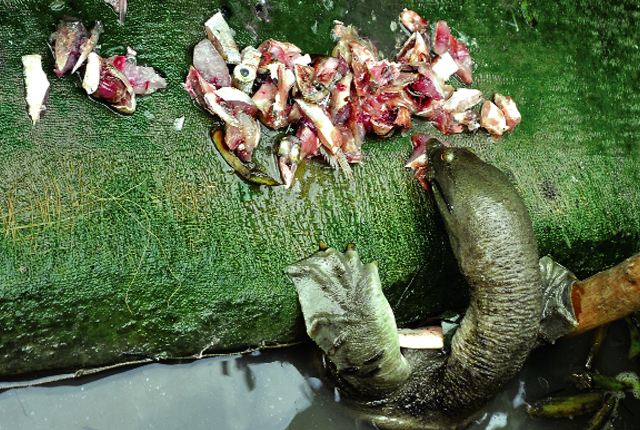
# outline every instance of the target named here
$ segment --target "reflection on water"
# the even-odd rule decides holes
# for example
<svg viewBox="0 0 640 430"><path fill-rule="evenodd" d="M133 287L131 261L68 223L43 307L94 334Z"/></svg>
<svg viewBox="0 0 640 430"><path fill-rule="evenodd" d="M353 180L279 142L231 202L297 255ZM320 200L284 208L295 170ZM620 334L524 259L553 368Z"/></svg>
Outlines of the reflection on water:
<svg viewBox="0 0 640 430"><path fill-rule="evenodd" d="M374 427L353 417L342 403L337 402L333 390L322 382L314 365L315 348L310 344L292 348L276 349L248 355L212 358L184 364L167 364L155 363L124 371L43 387L32 387L7 391L0 394L0 430L77 429L88 430L111 429L196 429L235 430L255 429L278 430L370 430ZM553 420L535 421L526 417L525 404L550 394L565 395L573 393L566 378L570 373L580 372L589 339L589 333L578 338L559 341L557 345L536 350L525 367L491 403L470 428L474 430L521 429L583 429L589 417L579 417L573 420ZM617 323L611 331L604 346L607 356L598 358L595 366L600 372L611 375L630 370L638 372L638 366L626 358L628 343L625 325ZM640 429L639 402L628 395L621 407L613 429Z"/></svg>

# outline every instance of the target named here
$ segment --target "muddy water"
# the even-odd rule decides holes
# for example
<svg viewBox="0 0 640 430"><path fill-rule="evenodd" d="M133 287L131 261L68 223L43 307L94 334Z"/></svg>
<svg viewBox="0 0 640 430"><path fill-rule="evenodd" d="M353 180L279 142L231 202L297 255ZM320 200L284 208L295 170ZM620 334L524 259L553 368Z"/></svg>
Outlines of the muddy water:
<svg viewBox="0 0 640 430"><path fill-rule="evenodd" d="M211 358L189 363L173 364L155 363L124 371L83 378L69 383L10 390L0 393L0 430L77 429L81 430L126 429L312 430L316 429L355 430L374 429L371 425L351 415L343 403L338 401L333 391L321 381L314 365L315 349L312 344L298 347L258 352L247 355ZM491 403L470 428L474 430L519 429L583 429L588 418L535 421L526 416L524 404L549 394L564 395L574 393L566 379L568 374L581 371L590 333L577 338L559 341L555 346L540 348L533 353L526 366ZM637 364L627 359L628 338L625 325L618 322L611 330L604 346L606 353L596 361L596 368L603 373L614 375L622 371L638 371ZM628 395L620 407L612 429L640 429L640 402Z"/></svg>

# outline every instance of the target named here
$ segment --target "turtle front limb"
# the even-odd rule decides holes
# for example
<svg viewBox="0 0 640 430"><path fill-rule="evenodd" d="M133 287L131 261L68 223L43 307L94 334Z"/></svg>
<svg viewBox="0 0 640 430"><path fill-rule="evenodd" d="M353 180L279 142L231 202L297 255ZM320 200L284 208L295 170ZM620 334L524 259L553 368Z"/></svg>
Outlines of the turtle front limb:
<svg viewBox="0 0 640 430"><path fill-rule="evenodd" d="M349 246L346 252L342 253L332 248L320 251L305 260L288 267L288 273L296 286L308 334L324 352L336 368L337 375L361 394L371 398L379 398L399 387L410 375L409 365L401 354L395 320L392 310L382 291L377 265L373 263L363 264L353 246Z"/></svg>

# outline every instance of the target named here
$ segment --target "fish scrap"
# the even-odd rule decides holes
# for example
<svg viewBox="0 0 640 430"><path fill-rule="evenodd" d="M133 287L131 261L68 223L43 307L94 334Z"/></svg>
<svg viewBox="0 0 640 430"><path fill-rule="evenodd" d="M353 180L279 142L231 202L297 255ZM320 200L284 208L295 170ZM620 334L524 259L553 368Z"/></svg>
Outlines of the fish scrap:
<svg viewBox="0 0 640 430"><path fill-rule="evenodd" d="M28 107L28 112L34 126L39 119L40 119L46 109L45 105L48 97L50 85L45 73L42 68L42 57L38 54L27 55L22 56L23 70L26 89L26 99Z"/></svg>
<svg viewBox="0 0 640 430"><path fill-rule="evenodd" d="M111 6L115 12L118 16L120 25L124 25L125 18L127 10L127 0L104 0L104 2Z"/></svg>
<svg viewBox="0 0 640 430"><path fill-rule="evenodd" d="M55 32L50 37L55 63L54 72L60 77L70 70L72 74L83 67L82 86L90 96L105 103L116 111L127 114L131 114L135 111L136 103L136 97L152 93L167 86L166 80L155 70L151 67L139 66L136 61L136 52L129 48L127 55L117 55L107 58L100 57L97 52L99 36L104 32L103 24L99 21L88 31L79 18L65 16L60 21Z"/></svg>
<svg viewBox="0 0 640 430"><path fill-rule="evenodd" d="M268 39L256 47L249 46L239 51L231 30L220 11L205 22L206 37L194 47L192 66L183 85L191 97L203 108L225 122L224 148L244 163L252 163L252 154L260 140L260 123L269 128L291 131L275 149L283 186L292 186L298 165L314 157L323 157L333 166L338 166L348 178L352 177L350 164L359 163L363 157L361 148L367 133L373 133L381 137L391 136L396 130L409 130L413 115L430 120L443 134L487 131L496 139L515 128L521 118L513 99L499 94L485 101L480 90L463 87L473 84L473 63L468 47L454 36L445 20L437 21L432 32L428 21L413 11L404 9L399 20L411 34L399 52L396 61L383 60L372 43L359 35L355 28L336 21L332 34L337 43L330 56L310 56L292 43ZM416 167L423 158L416 153L408 164ZM457 89L447 82L454 76L464 86ZM416 151L424 150L425 145L414 142Z"/></svg>

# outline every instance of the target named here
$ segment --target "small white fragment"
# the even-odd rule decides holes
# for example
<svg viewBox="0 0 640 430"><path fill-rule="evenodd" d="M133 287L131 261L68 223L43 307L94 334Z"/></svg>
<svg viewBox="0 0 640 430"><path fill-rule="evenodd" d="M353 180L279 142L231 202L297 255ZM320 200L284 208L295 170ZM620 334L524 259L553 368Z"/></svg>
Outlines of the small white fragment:
<svg viewBox="0 0 640 430"><path fill-rule="evenodd" d="M525 400L526 391L525 390L524 384L525 384L523 380L522 380L520 381L519 382L519 387L518 392L514 398L512 403L514 408L514 409L527 404Z"/></svg>
<svg viewBox="0 0 640 430"><path fill-rule="evenodd" d="M443 78L444 81L448 81L449 78L458 71L459 67L448 52L438 57L434 63L432 63L432 71L439 76Z"/></svg>
<svg viewBox="0 0 640 430"><path fill-rule="evenodd" d="M475 89L460 88L454 92L452 96L445 102L444 109L453 113L462 112L474 106L480 102L482 98L482 94L479 90Z"/></svg>
<svg viewBox="0 0 640 430"><path fill-rule="evenodd" d="M486 428L486 430L493 430L503 428L507 426L507 414L503 412L497 412L492 415Z"/></svg>
<svg viewBox="0 0 640 430"><path fill-rule="evenodd" d="M175 119L173 125L174 129L177 131L181 131L183 127L185 119L185 117L183 116L179 118L177 118Z"/></svg>
<svg viewBox="0 0 640 430"><path fill-rule="evenodd" d="M100 80L100 75L102 59L94 52L90 52L87 58L84 76L83 78L82 85L83 89L90 95L96 92L98 88Z"/></svg>
<svg viewBox="0 0 640 430"><path fill-rule="evenodd" d="M214 94L224 101L229 102L242 102L254 107L256 106L255 103L251 97L237 88L229 87L223 87L214 91Z"/></svg>
<svg viewBox="0 0 640 430"><path fill-rule="evenodd" d="M218 12L205 23L205 27L209 40L213 43L227 63L234 64L241 64L241 57L232 33L231 29L220 12Z"/></svg>
<svg viewBox="0 0 640 430"><path fill-rule="evenodd" d="M323 384L321 380L315 377L309 377L308 379L307 377L307 382L311 389L315 390L316 391L323 387L322 386Z"/></svg>
<svg viewBox="0 0 640 430"><path fill-rule="evenodd" d="M444 347L442 327L437 326L432 326L428 327L422 327L414 329L398 329L399 343L401 348L416 349L440 349Z"/></svg>
<svg viewBox="0 0 640 430"><path fill-rule="evenodd" d="M485 412L482 417L476 420L475 419L475 423L480 424L487 418L488 414L488 413Z"/></svg>
<svg viewBox="0 0 640 430"><path fill-rule="evenodd" d="M23 70L26 89L26 99L28 106L28 112L33 124L37 122L43 112L46 108L45 105L49 90L50 84L42 68L41 56L37 54L22 56Z"/></svg>
<svg viewBox="0 0 640 430"><path fill-rule="evenodd" d="M261 52L255 48L250 46L248 46L242 50L241 64L240 64L234 68L232 81L234 86L239 89L248 94L251 93L254 81L256 77L257 69L261 59Z"/></svg>

